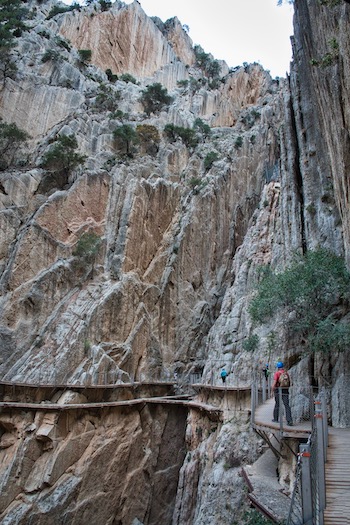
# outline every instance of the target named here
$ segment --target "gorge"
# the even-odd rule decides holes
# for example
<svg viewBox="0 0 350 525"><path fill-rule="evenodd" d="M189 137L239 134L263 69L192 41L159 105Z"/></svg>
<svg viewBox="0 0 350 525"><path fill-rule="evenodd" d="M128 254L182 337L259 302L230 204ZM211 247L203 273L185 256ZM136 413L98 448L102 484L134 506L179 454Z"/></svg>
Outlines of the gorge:
<svg viewBox="0 0 350 525"><path fill-rule="evenodd" d="M350 427L350 363L347 351L310 352L302 336L289 333L284 311L262 324L253 323L249 308L264 266L283 273L297 253L302 256L321 248L339 256L350 269L350 4L343 0L294 0L293 60L289 77L273 79L258 63L231 68L194 45L177 18L166 21L147 17L139 2L93 2L84 7L68 8L56 0L19 2L26 8L25 29L16 32L14 45L1 53L0 124L14 124L27 138L11 148L1 127L2 169L0 173L0 287L0 370L2 402L73 405L73 409L19 409L3 406L0 412L0 523L4 525L96 524L101 525L241 525L248 505L241 469L267 453L263 440L250 429L249 399L221 390L220 370L224 365L229 372L227 387L246 389L260 374L266 360L272 368L281 357L289 368L294 387L305 384L327 389L329 425ZM291 493L293 453L278 463L280 488ZM347 327L350 313L349 301L334 302L335 317ZM82 409L76 404L125 402L129 403ZM193 382L214 387L207 395L194 390ZM174 398L176 403L151 403L148 398ZM192 407L182 402L195 395ZM297 414L300 408L296 401L291 409ZM210 412L215 406L222 415Z"/></svg>

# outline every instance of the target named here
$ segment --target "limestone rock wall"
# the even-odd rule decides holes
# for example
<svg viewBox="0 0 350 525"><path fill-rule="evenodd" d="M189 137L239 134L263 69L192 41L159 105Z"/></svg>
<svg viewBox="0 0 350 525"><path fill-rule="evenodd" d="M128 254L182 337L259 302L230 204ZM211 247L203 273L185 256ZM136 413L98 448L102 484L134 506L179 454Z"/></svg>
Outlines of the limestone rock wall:
<svg viewBox="0 0 350 525"><path fill-rule="evenodd" d="M311 248L319 244L329 247L340 254L345 250L346 257L349 262L349 183L348 173L350 160L349 155L350 126L349 111L349 73L350 37L349 33L350 7L345 1L333 2L311 3L298 0L295 4L295 16L294 59L290 78L298 151L299 188L302 199L302 208L305 242Z"/></svg>
<svg viewBox="0 0 350 525"><path fill-rule="evenodd" d="M104 409L98 412L85 410L81 413L74 411L57 413L33 412L15 416L2 412L0 419L1 438L0 442L1 474L0 521L16 518L16 523L24 525L33 520L39 524L73 523L82 525L93 519L96 524L115 523L132 523L134 519L152 524L169 523L173 512L179 472L185 453L186 410L179 407L165 408L149 406L141 410L130 408L126 410L116 408ZM68 402L61 397L58 402ZM75 398L74 403L83 401Z"/></svg>
<svg viewBox="0 0 350 525"><path fill-rule="evenodd" d="M100 106L101 80L106 84L107 79L96 56L94 65L82 67L74 47L56 45L57 60L42 60L49 47L57 43L56 29L84 27L90 21L92 26L82 32L88 48L96 34L118 43L118 16L127 17L129 28L148 26L153 29L146 40L152 49L165 48L164 63L170 65L172 51L166 37L183 49L189 44L188 37L176 20L163 26L148 19L137 2L127 7L117 2L106 12L93 12L88 8L44 21L50 6L41 6L32 25L32 31L23 35L16 49L20 74L16 79L8 79L1 94L0 114L7 121L14 122L32 136L20 162L29 161L28 169L12 170L2 174L1 310L4 344L1 369L7 378L31 381L65 381L69 379L98 382L126 378L161 377L176 370L183 373L201 369L204 356L202 342L218 313L229 274L232 256L243 240L250 219L259 201L262 186L276 164L279 152L277 131L282 109L279 85L258 65L241 68L224 79L219 90L177 88L172 91L173 101L169 108L146 118L140 100L142 86L121 81L108 85L108 96L118 99L118 108L128 116L131 127L143 123L154 126L161 133L158 151L152 156L136 148L132 158L121 157L116 147L112 131L122 123L109 111ZM40 168L40 160L53 141L62 133L76 135L80 152L88 156L84 167L67 177L56 177ZM162 129L169 123L191 128L197 116L224 127L213 127L210 137L201 136L197 148L188 148L181 140L170 143ZM94 265L73 255L82 233L91 231L102 240ZM203 164L207 153L215 154L218 160L207 170ZM65 33L78 46L73 34ZM192 67L193 76L200 72ZM139 75L150 74L140 70Z"/></svg>
<svg viewBox="0 0 350 525"><path fill-rule="evenodd" d="M177 19L163 25L147 19L137 2L127 7L117 2L111 11L91 15L90 8L45 20L54 1L42 5L32 2L37 9L30 33L24 33L13 53L20 72L15 79L7 79L0 96L0 116L7 122L14 122L31 135L28 145L19 152L19 163L1 174L1 278L1 376L13 381L36 383L109 383L170 378L175 373L186 381L192 372L202 372L207 357L204 342L220 311L222 299L231 279L232 258L243 241L266 180L271 177L279 155L278 129L282 114L281 86L256 64L230 73L222 66L224 77L218 89L177 87L178 79L201 78L203 73L194 67L190 42ZM184 443L185 412L148 408L143 410L111 411L98 416L87 412L76 417L30 413L23 419L2 414L0 429L2 463L1 520L16 519L18 523L57 523L58 516L70 523L84 523L93 516L96 523L170 523L174 518L184 524L196 518L200 524L207 514L219 517L222 500L213 505L217 489L225 495L226 482L237 483L234 499L237 506L243 495L237 463L252 460L261 450L251 435L252 453L245 455L240 426L213 427L205 418L192 412ZM132 157L120 156L113 139L113 129L123 123L98 105L102 82L108 85L113 98L119 92L118 108L127 115L130 126L146 123L156 127L160 134L159 150L150 156L136 147ZM87 156L86 165L65 177L55 177L39 166L42 156L61 133L76 135L79 151ZM146 118L139 100L144 84L159 80L172 91L172 106ZM169 123L190 128L198 116L213 127L210 137L200 136L197 148L188 147L180 140L169 142L162 129ZM93 232L102 242L93 262L73 254L83 232ZM108 84L105 69L137 75L140 85L120 81ZM82 65L75 47L94 49L92 65ZM70 51L57 43L57 30L74 45ZM203 165L207 153L215 153L217 160L208 169ZM60 54L58 60L42 60L49 48ZM227 508L221 518L230 521L232 511ZM248 432L246 413L241 426ZM231 459L231 443L238 458ZM120 36L124 54L118 54ZM139 35L146 31L148 38L141 41ZM185 452L188 456L179 475ZM207 454L214 459L203 463Z"/></svg>
<svg viewBox="0 0 350 525"><path fill-rule="evenodd" d="M195 64L190 40L177 19L165 23L147 18L137 1L128 7L118 1L107 12L91 7L45 19L54 2L31 3L36 9L29 32L18 39L13 55L19 70L15 79L7 79L0 95L0 116L28 132L32 137L18 155L18 162L0 174L0 334L1 338L0 375L11 381L99 383L169 378L178 373L186 381L192 373L203 373L203 381L219 381L218 370L226 364L236 384L248 384L265 359L272 329L279 341L270 361L286 355L296 381L306 381L306 369L312 368L316 375L324 364L321 358L301 360L302 346L286 339L282 318L273 326L259 327L260 347L253 355L243 349L243 341L254 332L247 308L262 263L283 269L293 253L324 245L349 259L348 171L349 163L349 4L340 1L334 6L295 0L294 61L289 79L274 81L256 64L229 73L224 64L219 88L209 88ZM210 519L229 525L244 496L237 466L255 460L261 444L249 432L246 417L215 427L192 412L186 428L186 459L182 464L185 415L157 408L73 419L40 415L1 419L3 517L25 524L33 517L37 523L55 523L63 503L66 520L81 524L96 513L96 521L105 524L110 516L120 525L157 523L202 525ZM55 178L40 166L40 159L59 134L74 134L87 163L66 176ZM148 154L136 146L130 158L119 154L112 131L124 123L154 125L161 137L155 152ZM334 424L346 425L350 419L341 396L348 365L346 356L332 355L327 363L333 382L329 415ZM209 137L201 136L197 147L187 147L182 140L169 141L163 129L168 123L191 128L198 116L213 128ZM158 113L146 116L139 98L145 85L158 80L169 89L173 102ZM95 260L77 256L75 250L83 232L93 232L101 241ZM107 85L124 118L100 106L101 85ZM106 68L118 74L127 72L136 76L139 83L107 82ZM76 49L93 49L92 64L82 65ZM171 441L180 453L169 465L165 452ZM60 52L57 60L42 60L48 48ZM209 153L217 155L209 168L204 162ZM104 481L96 494L94 480L97 475ZM181 84L176 81L194 79L197 87ZM65 47L56 40L58 33L67 40ZM159 492L168 504L162 509ZM132 499L136 486L140 499Z"/></svg>
<svg viewBox="0 0 350 525"><path fill-rule="evenodd" d="M146 15L137 0L128 6L117 0L109 11L96 12L94 7L83 10L79 13L75 11L74 16L68 15L62 17L58 23L60 32L67 39L78 49L90 49L92 53L92 62L102 70L111 69L114 74L128 73L141 79L152 77L159 71L158 79L164 85L169 88L173 87L177 81L187 76L185 67L193 64L195 59L191 40L177 19L166 25L162 24L158 27L155 22ZM165 73L160 73L162 69L166 69Z"/></svg>

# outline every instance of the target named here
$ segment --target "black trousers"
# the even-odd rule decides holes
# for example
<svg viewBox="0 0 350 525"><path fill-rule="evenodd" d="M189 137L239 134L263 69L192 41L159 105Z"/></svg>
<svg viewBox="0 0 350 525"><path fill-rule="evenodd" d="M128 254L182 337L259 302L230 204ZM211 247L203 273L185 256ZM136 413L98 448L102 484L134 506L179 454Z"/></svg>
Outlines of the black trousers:
<svg viewBox="0 0 350 525"><path fill-rule="evenodd" d="M289 403L289 389L287 388L283 388L282 391L282 400L285 408L287 423L290 424L292 423L292 418L291 411ZM279 392L279 388L276 388L274 393L275 397L275 405L273 415L273 419L277 421L279 420L279 399L280 401Z"/></svg>

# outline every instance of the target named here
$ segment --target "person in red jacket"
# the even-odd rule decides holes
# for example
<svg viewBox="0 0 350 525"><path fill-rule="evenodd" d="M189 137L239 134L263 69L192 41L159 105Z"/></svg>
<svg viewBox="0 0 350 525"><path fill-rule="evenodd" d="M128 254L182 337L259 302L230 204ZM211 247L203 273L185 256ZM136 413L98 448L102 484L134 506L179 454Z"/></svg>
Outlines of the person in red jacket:
<svg viewBox="0 0 350 525"><path fill-rule="evenodd" d="M277 370L274 374L273 381L271 389L274 394L275 398L275 405L273 413L273 422L278 422L279 418L279 403L280 399L279 394L279 387L283 388L282 389L282 400L285 408L287 423L291 427L293 424L291 410L289 403L289 386L280 385L280 378L285 372L283 363L280 361L276 364Z"/></svg>

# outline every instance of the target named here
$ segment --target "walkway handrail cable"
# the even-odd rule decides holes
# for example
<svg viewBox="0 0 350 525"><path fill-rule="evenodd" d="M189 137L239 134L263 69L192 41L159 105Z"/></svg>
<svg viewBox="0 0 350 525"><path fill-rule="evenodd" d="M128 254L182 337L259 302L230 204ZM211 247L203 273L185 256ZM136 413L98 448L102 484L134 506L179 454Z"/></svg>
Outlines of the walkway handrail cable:
<svg viewBox="0 0 350 525"><path fill-rule="evenodd" d="M312 432L306 444L299 444L299 451L298 460L296 468L295 480L290 509L287 521L287 525L324 525L324 511L326 507L326 492L325 471L326 451L328 443L328 428L326 416L326 401L324 389L322 389L317 399L315 399L315 409Z"/></svg>

